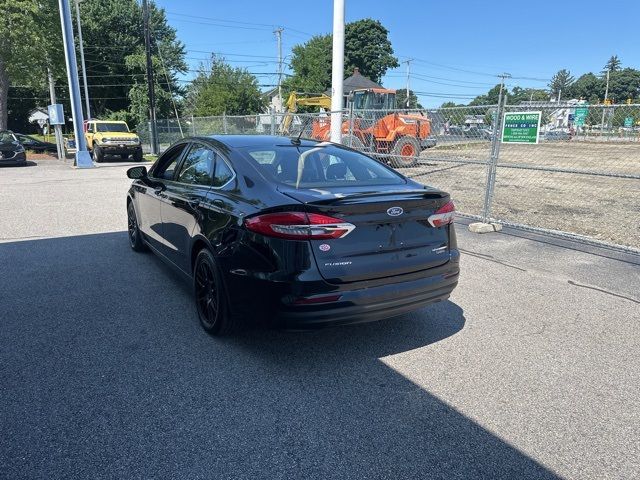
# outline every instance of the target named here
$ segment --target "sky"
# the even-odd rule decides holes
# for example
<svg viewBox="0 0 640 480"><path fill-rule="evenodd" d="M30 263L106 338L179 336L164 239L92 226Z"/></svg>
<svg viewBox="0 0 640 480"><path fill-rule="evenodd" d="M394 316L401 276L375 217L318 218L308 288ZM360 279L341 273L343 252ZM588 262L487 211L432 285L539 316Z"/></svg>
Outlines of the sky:
<svg viewBox="0 0 640 480"><path fill-rule="evenodd" d="M378 20L389 30L389 38L400 63L411 58L411 89L417 92L423 107L436 107L447 101L466 104L475 96L484 93L499 81L496 75L506 72L514 77L506 81L508 86L545 88L553 74L564 67L576 77L588 72L599 73L610 56L616 53L624 65L640 69L640 46L636 36L640 17L640 1L636 0L564 0L510 1L502 0L472 1L395 0L391 2L365 0L345 0L345 17L347 22L369 17ZM156 0L157 5L165 9L169 21L186 47L190 69L194 70L215 51L235 66L245 67L258 76L263 91L277 83L277 44L274 30L282 26L283 52L286 73L291 73L287 66L293 45L303 43L314 35L330 33L332 28L333 2L329 0L304 1L276 0L238 0L234 2L214 0ZM404 88L406 84L406 63L388 72L381 83L388 88ZM194 77L194 71L189 71L184 80Z"/></svg>

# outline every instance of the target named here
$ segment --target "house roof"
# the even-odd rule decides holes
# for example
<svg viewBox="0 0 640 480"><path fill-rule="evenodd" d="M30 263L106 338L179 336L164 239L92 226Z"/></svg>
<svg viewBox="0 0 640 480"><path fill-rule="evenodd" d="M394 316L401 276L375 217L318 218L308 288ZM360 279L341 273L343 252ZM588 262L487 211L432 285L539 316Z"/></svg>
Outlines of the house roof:
<svg viewBox="0 0 640 480"><path fill-rule="evenodd" d="M379 84L373 81L367 77L361 74L358 67L355 67L352 75L346 78L343 82L343 93L345 96L349 94L354 90L358 89L362 89L377 88L382 89L383 87ZM325 92L327 95L331 95L331 91L330 89Z"/></svg>

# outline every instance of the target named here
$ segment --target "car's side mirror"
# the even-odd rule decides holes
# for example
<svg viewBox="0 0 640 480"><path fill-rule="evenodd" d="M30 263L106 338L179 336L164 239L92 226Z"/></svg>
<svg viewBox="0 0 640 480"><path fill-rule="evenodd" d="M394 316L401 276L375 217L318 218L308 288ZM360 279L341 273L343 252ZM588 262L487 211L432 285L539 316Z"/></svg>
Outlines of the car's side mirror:
<svg viewBox="0 0 640 480"><path fill-rule="evenodd" d="M136 166L127 170L127 174L128 178L133 179L139 179L146 178L147 176L147 170L145 166Z"/></svg>

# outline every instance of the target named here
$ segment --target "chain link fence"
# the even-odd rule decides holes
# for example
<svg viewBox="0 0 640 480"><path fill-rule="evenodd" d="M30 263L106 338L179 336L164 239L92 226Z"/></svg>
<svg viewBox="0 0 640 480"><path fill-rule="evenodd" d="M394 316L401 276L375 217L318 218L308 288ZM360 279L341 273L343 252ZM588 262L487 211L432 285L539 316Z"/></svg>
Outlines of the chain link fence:
<svg viewBox="0 0 640 480"><path fill-rule="evenodd" d="M609 244L634 253L640 253L640 105L587 105L528 102L520 105L494 105L408 110L352 110L339 112L342 117L343 143L388 163L415 180L450 192L459 212L469 217L580 239L588 242ZM270 113L256 115L204 117L159 120L157 128L161 151L184 136L224 134L256 134L298 136L328 140L331 112L283 114ZM501 126L504 113L541 111L538 143L526 144L501 143ZM148 128L141 126L138 131L143 142L149 146Z"/></svg>

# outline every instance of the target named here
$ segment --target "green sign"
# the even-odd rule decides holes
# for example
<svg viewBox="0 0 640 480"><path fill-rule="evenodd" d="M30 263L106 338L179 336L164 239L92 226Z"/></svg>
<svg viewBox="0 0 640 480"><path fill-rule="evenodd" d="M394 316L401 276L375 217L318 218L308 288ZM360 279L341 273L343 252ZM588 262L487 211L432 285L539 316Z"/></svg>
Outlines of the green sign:
<svg viewBox="0 0 640 480"><path fill-rule="evenodd" d="M584 126L588 112L588 108L586 107L575 108L575 113L574 124L577 126Z"/></svg>
<svg viewBox="0 0 640 480"><path fill-rule="evenodd" d="M632 127L633 125L633 117L626 117L624 121L624 126L627 127Z"/></svg>
<svg viewBox="0 0 640 480"><path fill-rule="evenodd" d="M537 144L541 118L541 111L535 112L523 112L505 113L504 118L502 134L502 143L518 143Z"/></svg>

